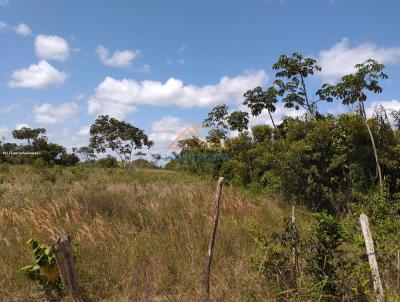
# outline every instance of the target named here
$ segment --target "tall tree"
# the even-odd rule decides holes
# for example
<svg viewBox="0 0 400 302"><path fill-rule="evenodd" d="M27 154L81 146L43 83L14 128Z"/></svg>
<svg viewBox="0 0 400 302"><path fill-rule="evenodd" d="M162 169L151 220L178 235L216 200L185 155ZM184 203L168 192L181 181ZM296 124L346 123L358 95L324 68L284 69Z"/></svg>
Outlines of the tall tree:
<svg viewBox="0 0 400 302"><path fill-rule="evenodd" d="M107 115L100 115L90 127L90 146L97 152L104 153L108 150L114 151L119 157L126 167L130 163L133 150L145 147L150 148L153 144L144 131L126 122L111 118Z"/></svg>
<svg viewBox="0 0 400 302"><path fill-rule="evenodd" d="M321 69L317 64L316 60L312 58L304 57L299 53L293 53L291 57L285 55L281 55L278 60L273 66L273 70L277 70L276 77L274 84L277 88L278 93L277 94L281 96L286 108L294 108L297 110L301 108L305 109L308 114L314 118L316 117L316 105L320 100L313 101L309 97L307 90L305 81L308 76L312 75L316 72L321 71Z"/></svg>
<svg viewBox="0 0 400 302"><path fill-rule="evenodd" d="M271 114L276 111L275 105L278 101L277 96L278 98L278 90L274 87L270 87L264 91L261 87L257 87L252 90L248 90L244 95L245 99L243 104L250 108L253 116L259 116L265 108L267 110L273 126L275 129L276 127L274 120Z"/></svg>
<svg viewBox="0 0 400 302"><path fill-rule="evenodd" d="M234 111L227 117L227 121L230 130L237 130L241 133L245 130L247 129L249 121L249 114L246 112L238 111Z"/></svg>
<svg viewBox="0 0 400 302"><path fill-rule="evenodd" d="M207 141L208 141L217 145L220 145L221 141L226 138L228 127L227 116L228 118L228 109L229 109L227 105L223 104L224 105L217 105L208 113L208 117L202 123L203 127L211 128L207 137Z"/></svg>
<svg viewBox="0 0 400 302"><path fill-rule="evenodd" d="M19 140L26 139L28 142L29 147L31 145L31 141L38 139L38 137L42 134L44 135L46 132L47 131L43 128L38 128L32 129L27 127L23 127L20 129L15 129L12 133L12 134L15 139L21 139Z"/></svg>
<svg viewBox="0 0 400 302"><path fill-rule="evenodd" d="M72 148L72 151L78 154L87 162L91 162L95 160L96 158L95 151L92 147L88 146L83 146L79 148Z"/></svg>
<svg viewBox="0 0 400 302"><path fill-rule="evenodd" d="M374 60L370 59L362 63L355 65L356 72L342 77L341 81L335 85L325 84L323 86L317 93L321 99L332 101L334 97L340 99L344 105L358 104L360 114L368 130L375 158L377 173L381 190L383 187L382 173L377 150L374 137L370 128L366 114L365 105L367 98L366 92L378 93L376 94L382 93L383 89L379 84L379 80L387 79L388 77L384 72L383 74L384 65Z"/></svg>

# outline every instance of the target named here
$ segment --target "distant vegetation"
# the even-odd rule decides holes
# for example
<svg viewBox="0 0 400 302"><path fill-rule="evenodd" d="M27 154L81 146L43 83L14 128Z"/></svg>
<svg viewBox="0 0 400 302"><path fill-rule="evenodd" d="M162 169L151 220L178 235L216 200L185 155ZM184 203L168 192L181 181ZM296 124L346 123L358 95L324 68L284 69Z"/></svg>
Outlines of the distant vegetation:
<svg viewBox="0 0 400 302"><path fill-rule="evenodd" d="M361 201L364 196L386 187L391 197L400 190L400 127L399 112L381 107L374 108L374 116L367 118L364 102L369 94L383 92L379 81L388 77L382 72L384 66L371 59L356 66L356 73L344 76L340 82L335 85L325 84L318 90L313 93L307 89L306 80L321 70L313 58L304 58L301 54L295 53L290 57L282 55L273 67L277 72L272 86L266 88L258 87L245 93L243 104L247 106L253 116L259 116L263 111L267 112L272 125L257 125L251 128L251 132L247 131L249 119L248 112L235 111L230 113L227 105L218 105L210 112L203 125L210 128L206 143L194 137L180 142L182 149L180 156L170 162L166 167L217 176L224 176L232 184L284 193L286 198L308 206L311 210L320 211L324 209L337 214L346 213L352 203ZM346 105L353 105L354 112L335 115L319 113L317 105L323 102L340 102ZM278 126L273 117L278 102L282 102L285 107L303 111L303 117L285 117ZM238 130L238 135L232 138L228 137L229 130ZM205 160L206 155L215 160ZM395 122L390 125L389 117ZM227 159L220 155L227 154Z"/></svg>
<svg viewBox="0 0 400 302"><path fill-rule="evenodd" d="M282 55L272 67L277 72L271 87L255 87L244 94L243 103L249 111L231 111L227 105L221 104L212 109L202 124L210 129L205 142L196 137L179 141L180 153L171 156L165 168L160 168L161 155L142 153L153 145L144 131L128 123L106 116L99 116L91 127L89 145L72 149L69 155L63 146L48 142L45 129L22 128L13 132L14 139L25 141L21 145L3 142L0 146L0 266L0 300L18 296L33 302L32 293L56 291L59 296L65 295L58 281L49 286L45 268L51 272L50 276L55 280L53 257L48 252L60 234L67 233L73 238L78 273L86 297L94 301L202 301L201 283L210 224L211 202L216 177L225 176L226 185L223 190L221 215L211 276L211 301L374 301L374 295L369 266L358 218L361 213L368 215L387 301L398 301L400 297L400 111L376 106L372 116L366 116L365 101L375 94L383 92L381 81L387 78L382 64L372 60L356 65L354 73L344 76L337 84L325 84L315 91L308 90L308 80L321 70L314 59L295 53L290 56ZM348 105L351 111L340 114L324 114L317 107L326 102ZM298 110L299 117L276 117L276 110L279 103L286 108ZM257 116L266 112L267 119L264 124L249 127L250 115ZM25 242L30 238L31 249L39 247L33 261L39 261L43 266L28 265L33 260ZM297 208L291 217L292 205ZM230 131L237 133L233 138Z"/></svg>
<svg viewBox="0 0 400 302"><path fill-rule="evenodd" d="M5 162L13 164L33 164L37 166L53 165L72 166L78 163L82 160L86 163L90 163L108 167L115 167L119 165L118 161L112 154L117 155L121 164L126 167L132 165L134 150L141 149L145 147L149 148L154 144L148 138L144 131L126 122L117 120L106 115L102 115L97 118L90 129L90 142L88 146L84 146L77 148L72 148L72 153L67 153L66 148L60 145L48 142L46 135L46 129L42 128L37 128L33 129L26 127L12 131L13 139L27 141L27 144L19 144L6 142L4 139L0 143L0 162ZM158 162L161 158L159 154L152 154L153 161ZM107 156L96 161L97 154L108 153ZM145 156L147 153L139 152L134 155ZM150 166L155 164L148 162Z"/></svg>

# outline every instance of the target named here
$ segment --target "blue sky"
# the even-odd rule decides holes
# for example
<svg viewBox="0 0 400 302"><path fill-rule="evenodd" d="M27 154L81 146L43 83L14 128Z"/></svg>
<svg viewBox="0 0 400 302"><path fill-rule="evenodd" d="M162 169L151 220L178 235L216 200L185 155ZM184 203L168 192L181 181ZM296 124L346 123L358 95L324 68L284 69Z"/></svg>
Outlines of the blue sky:
<svg viewBox="0 0 400 302"><path fill-rule="evenodd" d="M312 91L326 81L333 82L344 74L352 71L352 66L370 57L385 63L390 79L384 83L384 93L369 99L369 111L377 102L389 107L400 109L398 83L400 79L400 42L398 16L400 9L400 1L344 0L246 0L190 1L186 0L102 1L0 0L0 135L9 136L9 131L22 125L47 128L50 140L70 147L86 144L88 127L98 115L106 113L128 121L146 131L156 143L156 150L164 151L166 147L186 125L198 125L214 105L227 102L232 110L240 107L243 92L258 85L268 85L273 75L271 67L280 54L298 51L317 58L324 71L307 83ZM340 112L349 110L336 104L320 107L324 111ZM277 120L284 114L293 115L298 113L280 107L275 114ZM265 114L251 120L253 124L269 121Z"/></svg>

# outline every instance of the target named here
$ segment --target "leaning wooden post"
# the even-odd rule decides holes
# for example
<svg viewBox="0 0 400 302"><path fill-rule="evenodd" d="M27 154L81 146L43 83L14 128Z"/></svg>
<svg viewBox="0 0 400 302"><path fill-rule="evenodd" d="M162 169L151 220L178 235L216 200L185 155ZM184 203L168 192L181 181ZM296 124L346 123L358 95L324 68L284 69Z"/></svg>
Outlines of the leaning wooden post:
<svg viewBox="0 0 400 302"><path fill-rule="evenodd" d="M210 272L214 246L215 242L217 228L218 224L219 216L220 201L222 189L224 178L220 177L218 181L216 190L215 194L213 214L213 218L211 235L208 249L206 263L205 267L203 284L205 297L208 301L210 294Z"/></svg>
<svg viewBox="0 0 400 302"><path fill-rule="evenodd" d="M61 235L55 247L55 254L56 260L61 276L64 285L68 290L73 301L76 302L81 302L83 301L79 287L76 278L72 253L72 247L70 239L67 235Z"/></svg>
<svg viewBox="0 0 400 302"><path fill-rule="evenodd" d="M360 214L360 223L365 243L368 258L372 276L373 284L377 302L384 302L384 295L377 262L375 254L372 236L369 227L368 217L364 214Z"/></svg>

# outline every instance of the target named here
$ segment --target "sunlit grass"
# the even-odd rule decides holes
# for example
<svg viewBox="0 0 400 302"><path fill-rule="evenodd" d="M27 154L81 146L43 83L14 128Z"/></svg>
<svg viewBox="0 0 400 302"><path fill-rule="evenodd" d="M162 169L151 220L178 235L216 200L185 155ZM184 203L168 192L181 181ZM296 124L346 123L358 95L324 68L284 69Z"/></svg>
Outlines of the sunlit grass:
<svg viewBox="0 0 400 302"><path fill-rule="evenodd" d="M31 262L31 255L25 241L33 237L40 242L53 244L61 233L68 233L78 247L77 266L80 283L86 295L95 301L198 301L201 296L201 282L211 221L211 213L215 181L175 172L158 170L135 170L88 168L77 167L65 169L52 168L41 170L23 166L2 166L0 174L2 178L0 203L0 300L15 297L31 297L40 291L20 274L19 268ZM246 301L263 289L253 278L254 269L248 259L256 245L248 233L249 225L256 220L268 234L278 230L283 216L289 213L289 209L284 209L261 194L251 194L245 191L225 186L222 198L221 216L212 273L212 298L216 301Z"/></svg>

